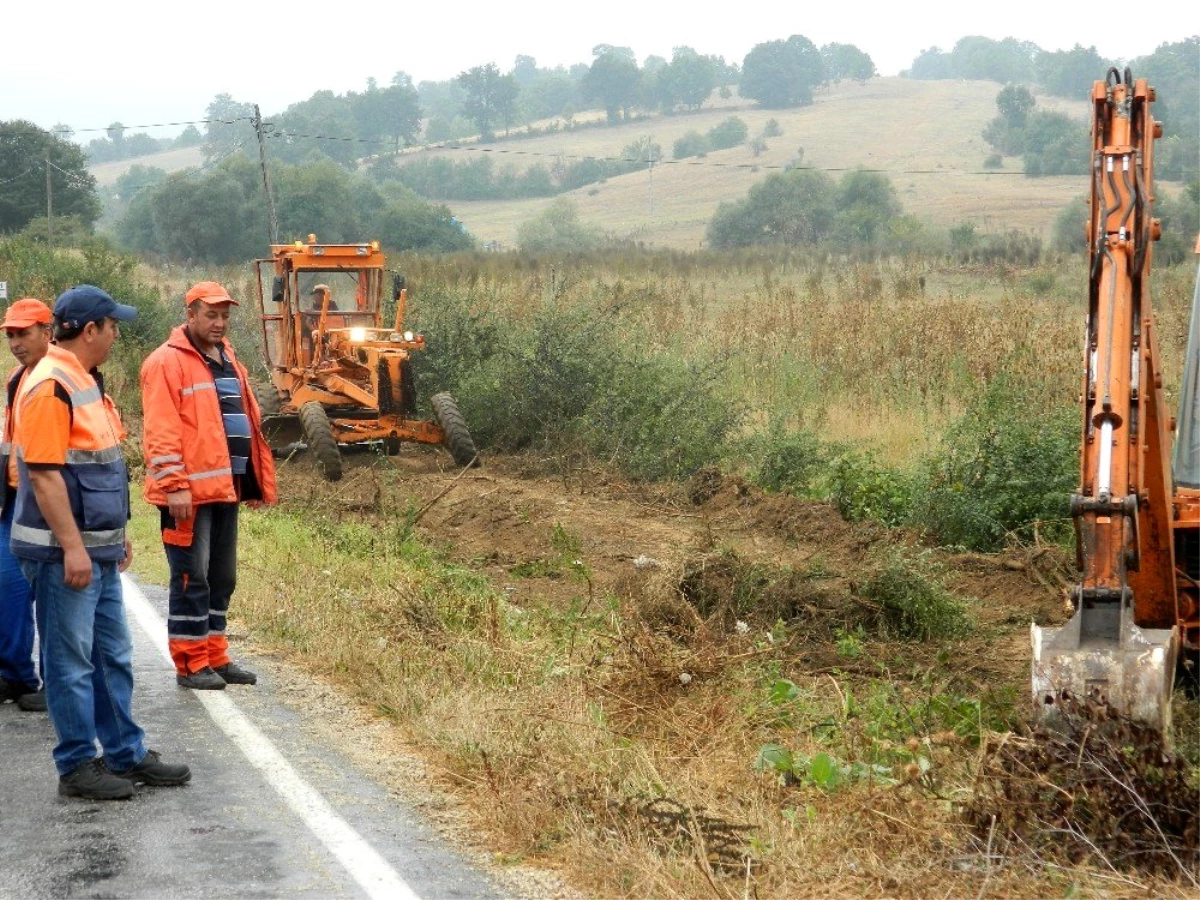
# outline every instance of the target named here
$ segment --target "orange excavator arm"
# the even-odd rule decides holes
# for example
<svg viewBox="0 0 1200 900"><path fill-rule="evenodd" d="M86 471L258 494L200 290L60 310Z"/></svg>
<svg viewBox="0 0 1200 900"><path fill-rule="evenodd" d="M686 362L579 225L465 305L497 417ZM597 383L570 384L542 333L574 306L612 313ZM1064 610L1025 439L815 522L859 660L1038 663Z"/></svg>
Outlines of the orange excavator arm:
<svg viewBox="0 0 1200 900"><path fill-rule="evenodd" d="M1171 697L1183 617L1177 581L1175 526L1177 514L1170 461L1172 419L1165 405L1150 282L1153 243L1160 235L1160 224L1153 216L1153 144L1163 131L1149 110L1156 96L1147 82L1113 70L1092 88L1092 177L1088 228L1089 274L1081 433L1081 485L1070 505L1076 528L1080 580L1073 590L1074 616L1062 629L1033 627L1033 693L1043 717L1057 716L1064 700L1086 698L1114 706L1118 711L1169 732Z"/></svg>

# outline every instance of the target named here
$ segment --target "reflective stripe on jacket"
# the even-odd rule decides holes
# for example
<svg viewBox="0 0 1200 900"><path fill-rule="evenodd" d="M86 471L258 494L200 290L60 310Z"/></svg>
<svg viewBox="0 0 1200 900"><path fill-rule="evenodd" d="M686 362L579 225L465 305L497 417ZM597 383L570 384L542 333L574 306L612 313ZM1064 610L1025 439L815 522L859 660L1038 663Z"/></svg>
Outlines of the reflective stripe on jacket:
<svg viewBox="0 0 1200 900"><path fill-rule="evenodd" d="M156 349L143 363L140 376L143 405L143 447L146 475L143 495L149 504L167 506L167 494L186 489L190 491L193 504L238 501L218 393L208 364L187 336L185 326L177 326L165 343ZM277 498L274 459L262 434L260 409L249 385L247 371L237 360L229 341L222 341L223 350L237 372L251 434L250 464L265 503L274 503Z"/></svg>
<svg viewBox="0 0 1200 900"><path fill-rule="evenodd" d="M71 412L65 464L60 468L74 519L90 558L99 562L121 561L126 556L125 529L130 515L128 475L121 446L124 430L115 406L73 354L52 345L44 358L27 375L16 399L15 449L20 480L11 532L11 550L16 557L57 562L63 558L62 547L38 508L19 435L22 404L39 385L53 380L67 393Z"/></svg>

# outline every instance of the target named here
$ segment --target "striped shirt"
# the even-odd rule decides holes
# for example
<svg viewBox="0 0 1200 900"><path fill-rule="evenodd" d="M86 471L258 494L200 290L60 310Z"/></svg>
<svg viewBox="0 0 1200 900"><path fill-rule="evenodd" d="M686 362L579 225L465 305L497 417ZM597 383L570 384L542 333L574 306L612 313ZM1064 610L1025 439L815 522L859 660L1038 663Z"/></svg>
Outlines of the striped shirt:
<svg viewBox="0 0 1200 900"><path fill-rule="evenodd" d="M249 420L243 403L240 381L235 368L225 355L222 348L218 347L221 360L217 361L207 355L203 355L212 373L218 396L230 455L232 472L236 476L246 475L251 447L251 437Z"/></svg>

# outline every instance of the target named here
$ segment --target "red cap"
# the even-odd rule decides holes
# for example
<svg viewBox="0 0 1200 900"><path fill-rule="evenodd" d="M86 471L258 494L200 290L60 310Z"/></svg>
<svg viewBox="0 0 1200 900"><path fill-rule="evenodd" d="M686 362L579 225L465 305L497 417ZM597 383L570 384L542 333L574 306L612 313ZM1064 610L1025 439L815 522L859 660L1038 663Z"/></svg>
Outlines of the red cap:
<svg viewBox="0 0 1200 900"><path fill-rule="evenodd" d="M186 294L185 303L189 305L198 300L210 305L227 303L235 305L239 305L237 301L233 299L222 285L213 281L202 281L192 286Z"/></svg>
<svg viewBox="0 0 1200 900"><path fill-rule="evenodd" d="M50 324L52 320L52 314L50 309L43 301L33 298L22 298L11 304L7 310L1 327L8 329L23 329L36 324Z"/></svg>

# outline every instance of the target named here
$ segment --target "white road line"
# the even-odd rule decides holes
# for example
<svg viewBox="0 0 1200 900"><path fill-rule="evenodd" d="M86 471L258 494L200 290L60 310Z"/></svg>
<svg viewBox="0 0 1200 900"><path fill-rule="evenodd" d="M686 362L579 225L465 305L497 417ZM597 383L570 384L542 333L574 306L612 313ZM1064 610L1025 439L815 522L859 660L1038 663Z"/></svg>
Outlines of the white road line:
<svg viewBox="0 0 1200 900"><path fill-rule="evenodd" d="M306 782L275 746L236 706L224 692L197 691L193 694L203 703L211 718L229 737L253 766L262 772L266 780L328 849L369 896L381 900L419 900L418 896L380 854L343 819L333 809L323 796ZM122 575L125 603L142 629L167 661L171 662L167 641L166 625L131 578Z"/></svg>

